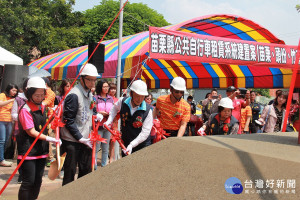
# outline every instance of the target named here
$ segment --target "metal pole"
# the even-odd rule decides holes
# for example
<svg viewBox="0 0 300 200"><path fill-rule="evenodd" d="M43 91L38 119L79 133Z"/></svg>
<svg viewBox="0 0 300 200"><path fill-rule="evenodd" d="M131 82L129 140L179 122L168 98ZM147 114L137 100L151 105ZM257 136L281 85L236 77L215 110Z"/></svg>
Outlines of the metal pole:
<svg viewBox="0 0 300 200"><path fill-rule="evenodd" d="M123 8L122 10L123 4L123 0L120 0L120 9L122 9L119 16L119 32L118 49L118 57L117 74L117 84L116 82L117 88L117 92L116 97L119 98L121 97L121 76L120 78L121 72L121 66L122 48L122 41L123 23ZM116 143L115 147L115 160L119 159L120 158L119 151L119 143ZM118 126L118 130L120 130L121 119L119 119ZM116 152L117 152L119 153L116 154Z"/></svg>
<svg viewBox="0 0 300 200"><path fill-rule="evenodd" d="M118 57L117 74L117 98L120 98L121 92L121 78L120 76L121 72L121 65L122 49L122 39L123 23L123 9L120 13L119 18L119 31L118 48ZM123 5L123 0L120 0L120 9L122 9Z"/></svg>

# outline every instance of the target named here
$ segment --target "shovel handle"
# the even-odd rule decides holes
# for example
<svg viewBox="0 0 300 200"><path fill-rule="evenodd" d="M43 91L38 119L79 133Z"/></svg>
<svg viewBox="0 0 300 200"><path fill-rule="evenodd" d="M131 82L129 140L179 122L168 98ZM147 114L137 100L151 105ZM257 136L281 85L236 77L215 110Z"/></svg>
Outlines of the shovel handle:
<svg viewBox="0 0 300 200"><path fill-rule="evenodd" d="M115 132L110 129L105 123L104 125L105 129L107 129L111 134L115 136ZM126 148L123 143L122 143L120 139L117 140L123 150L126 150ZM129 154L127 153L126 153L127 155Z"/></svg>
<svg viewBox="0 0 300 200"><path fill-rule="evenodd" d="M93 173L94 169L96 163L95 162L95 158L96 146L96 142L94 142L92 152L92 165L91 163L92 171Z"/></svg>
<svg viewBox="0 0 300 200"><path fill-rule="evenodd" d="M61 164L60 161L60 144L58 143L56 143L56 155L57 153L56 157L57 155L58 168L59 168ZM60 104L59 108L58 106L58 111L56 115L55 116L55 120L58 120L58 122L60 121L63 107L62 108L62 104ZM60 139L60 128L58 124L55 131L55 139L58 140Z"/></svg>
<svg viewBox="0 0 300 200"><path fill-rule="evenodd" d="M95 122L96 118L96 117L94 114L92 117L92 128L93 126L92 136L98 135L98 130L100 123L101 122ZM96 145L97 141L95 141L93 142L92 155L92 160L91 165L92 171L93 173L96 163L95 159L96 153Z"/></svg>

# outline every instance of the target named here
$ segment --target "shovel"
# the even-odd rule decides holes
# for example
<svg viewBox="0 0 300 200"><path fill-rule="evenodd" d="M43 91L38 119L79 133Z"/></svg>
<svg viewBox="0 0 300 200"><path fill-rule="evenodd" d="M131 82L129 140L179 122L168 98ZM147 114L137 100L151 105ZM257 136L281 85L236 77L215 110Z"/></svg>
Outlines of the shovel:
<svg viewBox="0 0 300 200"><path fill-rule="evenodd" d="M55 180L56 178L59 174L63 166L65 159L66 155L66 151L63 155L59 156L60 160L58 161L55 159L51 162L49 171L48 172L48 178L51 180Z"/></svg>

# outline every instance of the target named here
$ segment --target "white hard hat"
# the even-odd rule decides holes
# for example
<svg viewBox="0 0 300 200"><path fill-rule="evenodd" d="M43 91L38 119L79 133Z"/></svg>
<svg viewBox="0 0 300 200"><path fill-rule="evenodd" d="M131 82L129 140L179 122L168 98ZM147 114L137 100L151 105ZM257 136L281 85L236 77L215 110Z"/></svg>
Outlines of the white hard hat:
<svg viewBox="0 0 300 200"><path fill-rule="evenodd" d="M141 95L147 96L148 94L147 87L146 83L141 80L137 80L133 82L130 88L131 91L133 91L138 94Z"/></svg>
<svg viewBox="0 0 300 200"><path fill-rule="evenodd" d="M222 98L219 103L219 106L226 108L234 109L232 100L230 98L226 97L227 98Z"/></svg>
<svg viewBox="0 0 300 200"><path fill-rule="evenodd" d="M92 64L88 63L84 66L81 67L85 67L84 68L81 73L81 75L92 76L96 77L99 76L98 71L97 73L97 68Z"/></svg>
<svg viewBox="0 0 300 200"><path fill-rule="evenodd" d="M175 77L172 81L170 85L172 87L176 90L183 91L187 90L186 89L186 84L185 80L181 77Z"/></svg>
<svg viewBox="0 0 300 200"><path fill-rule="evenodd" d="M36 88L47 89L46 86L45 81L40 77L33 77L28 80L26 89L31 88Z"/></svg>

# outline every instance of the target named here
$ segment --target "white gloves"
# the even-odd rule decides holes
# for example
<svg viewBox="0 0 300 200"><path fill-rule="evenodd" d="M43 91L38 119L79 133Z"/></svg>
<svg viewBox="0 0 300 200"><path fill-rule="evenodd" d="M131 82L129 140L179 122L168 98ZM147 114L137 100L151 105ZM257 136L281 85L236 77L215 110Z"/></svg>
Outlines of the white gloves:
<svg viewBox="0 0 300 200"><path fill-rule="evenodd" d="M90 148L92 149L92 143L88 137L88 139L84 138L80 138L82 139L79 139L79 142L86 145Z"/></svg>
<svg viewBox="0 0 300 200"><path fill-rule="evenodd" d="M256 122L257 124L262 126L263 124L261 121L257 120L255 120L255 124Z"/></svg>
<svg viewBox="0 0 300 200"><path fill-rule="evenodd" d="M201 127L198 131L197 134L201 136L207 135L205 133L205 132L204 128Z"/></svg>
<svg viewBox="0 0 300 200"><path fill-rule="evenodd" d="M57 105L56 105L51 109L54 110L54 112L57 107Z"/></svg>
<svg viewBox="0 0 300 200"><path fill-rule="evenodd" d="M126 149L127 150L123 150L124 154L128 154L128 155L132 153L132 148L134 147L130 144L129 144Z"/></svg>
<svg viewBox="0 0 300 200"><path fill-rule="evenodd" d="M59 143L61 146L62 142L61 139L58 139L58 140L53 137L47 136L46 137L46 141L53 143Z"/></svg>
<svg viewBox="0 0 300 200"><path fill-rule="evenodd" d="M97 113L96 117L97 115L96 120L97 121L101 122L103 119L104 118L102 114L98 113Z"/></svg>

